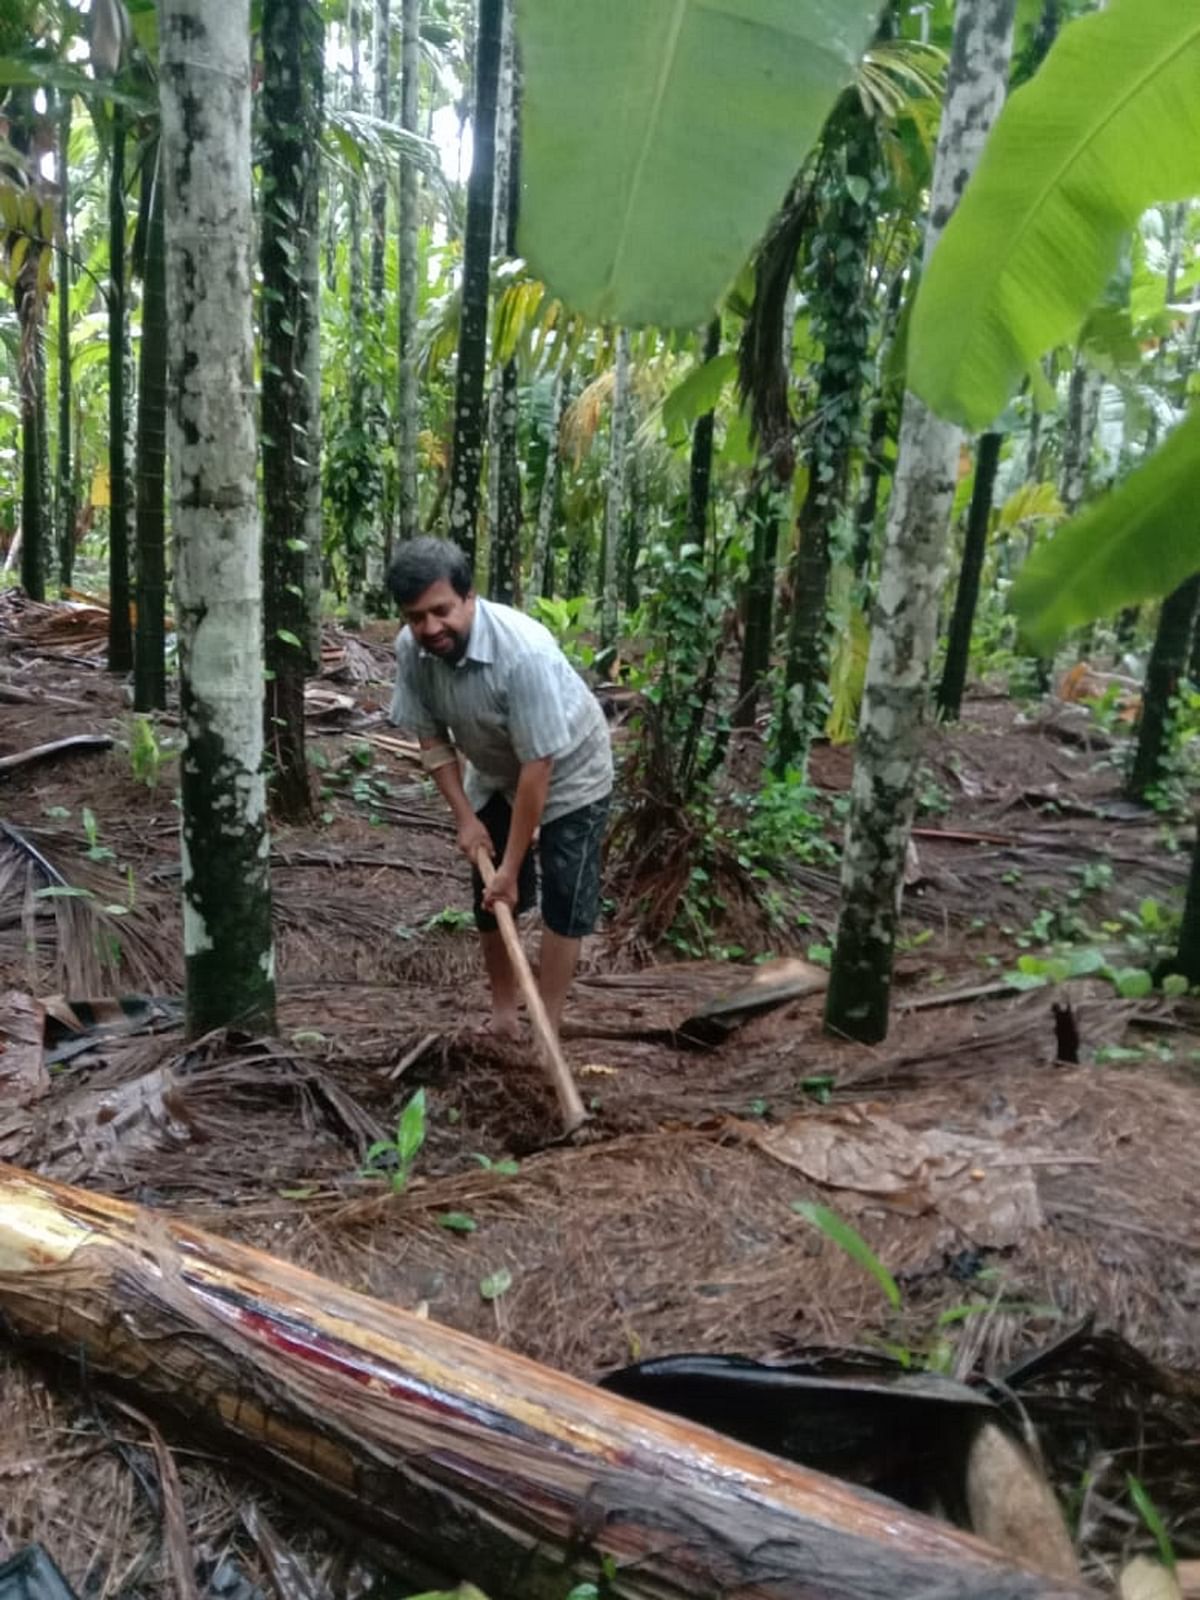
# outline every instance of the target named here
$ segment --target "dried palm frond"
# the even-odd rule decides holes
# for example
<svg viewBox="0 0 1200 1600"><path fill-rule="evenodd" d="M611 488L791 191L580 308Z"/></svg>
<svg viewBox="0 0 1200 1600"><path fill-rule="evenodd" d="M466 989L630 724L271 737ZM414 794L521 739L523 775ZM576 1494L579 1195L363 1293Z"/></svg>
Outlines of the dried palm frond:
<svg viewBox="0 0 1200 1600"><path fill-rule="evenodd" d="M173 978L173 964L161 948L161 940L144 925L145 905L136 909L117 900L121 891L108 869L82 860L73 860L68 870L53 860L55 837L38 830L21 831L0 818L0 959L24 959L27 984L34 993L56 992L78 996L108 993L121 976L130 979L135 986L156 992Z"/></svg>
<svg viewBox="0 0 1200 1600"><path fill-rule="evenodd" d="M560 426L560 453L564 459L570 458L577 469L591 449L605 409L610 403L615 384L615 371L610 367L587 385L565 410Z"/></svg>

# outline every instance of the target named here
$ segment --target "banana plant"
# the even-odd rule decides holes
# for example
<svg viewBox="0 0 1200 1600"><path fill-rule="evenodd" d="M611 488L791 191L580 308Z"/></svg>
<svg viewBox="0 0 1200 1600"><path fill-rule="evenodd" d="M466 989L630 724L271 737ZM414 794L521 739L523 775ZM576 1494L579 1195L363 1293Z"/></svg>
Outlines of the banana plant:
<svg viewBox="0 0 1200 1600"><path fill-rule="evenodd" d="M987 427L1046 350L1075 339L1109 282L1130 231L1151 205L1200 195L1200 10L1173 0L1113 0L1104 11L1076 20L1063 31L1034 80L1013 95L994 131L983 160L930 264L917 301L910 336L910 384L936 411L976 428ZM1200 486L1200 413L1193 412L1145 465L1036 552L1014 585L1013 602L1029 642L1045 652L1068 628L1172 591L1200 565L1200 527L1193 513Z"/></svg>

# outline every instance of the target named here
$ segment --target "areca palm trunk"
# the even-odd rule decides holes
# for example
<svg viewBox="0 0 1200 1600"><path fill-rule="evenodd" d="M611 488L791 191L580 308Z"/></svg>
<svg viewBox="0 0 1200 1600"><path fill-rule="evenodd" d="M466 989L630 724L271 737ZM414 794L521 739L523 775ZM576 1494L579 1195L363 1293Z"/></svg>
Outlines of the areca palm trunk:
<svg viewBox="0 0 1200 1600"><path fill-rule="evenodd" d="M1163 602L1146 674L1136 748L1125 791L1132 798L1145 801L1164 776L1172 719L1172 702L1187 668L1193 630L1200 607L1200 574L1196 574L1177 587Z"/></svg>
<svg viewBox="0 0 1200 1600"><path fill-rule="evenodd" d="M73 575L76 509L72 463L72 360L70 338L71 226L69 147L72 118L70 93L63 93L59 120L59 181L61 216L57 266L58 288L57 350L58 354L58 425L56 475L56 518L59 584L63 590L71 586Z"/></svg>
<svg viewBox="0 0 1200 1600"><path fill-rule="evenodd" d="M373 316L380 319L383 306L388 184L386 170L381 167L372 186L370 203L372 220L370 274L370 290ZM373 43L374 89L373 111L376 117L385 123L390 117L390 0L375 0Z"/></svg>
<svg viewBox="0 0 1200 1600"><path fill-rule="evenodd" d="M889 375L890 358L903 305L906 274L897 272L886 297L880 336L876 388L871 405L866 454L855 517L856 533L854 556L855 576L861 580L866 579L870 567L881 481L888 469L884 452L891 433L895 407L894 382Z"/></svg>
<svg viewBox="0 0 1200 1600"><path fill-rule="evenodd" d="M944 719L956 720L960 713L968 666L972 632L988 538L993 498L1004 436L996 431L981 435L977 451L974 483L954 608L949 631L947 653L938 695L939 712Z"/></svg>
<svg viewBox="0 0 1200 1600"><path fill-rule="evenodd" d="M371 247L369 281L373 342L382 339L385 325L385 307L384 303L388 197L390 177L386 164L381 159L370 193L371 227ZM383 123L391 118L390 43L391 19L389 0L375 0L373 40L374 92L373 108L375 116ZM374 604L383 591L382 570L390 560L393 546L396 504L393 477L385 472L379 507L379 539L368 553L368 583ZM368 406L373 417L380 420L386 411L386 399L373 372Z"/></svg>
<svg viewBox="0 0 1200 1600"><path fill-rule="evenodd" d="M920 733L936 632L961 435L957 427L938 418L911 392L905 395L898 456L881 565L862 708L843 865L839 925L825 1012L827 1028L870 1043L886 1037L899 898L912 819ZM927 262L952 214L1005 97L1012 44L1014 0L958 0L944 108L935 159L923 255Z"/></svg>
<svg viewBox="0 0 1200 1600"><path fill-rule="evenodd" d="M167 264L169 397L168 436L176 559L176 607L180 654L180 704L185 743L181 764L183 903L187 1028L192 1037L228 1024L274 1028L274 973L262 732L262 614L253 367L249 0L160 0L160 84Z"/></svg>
<svg viewBox="0 0 1200 1600"><path fill-rule="evenodd" d="M46 469L45 362L43 338L44 291L41 272L42 250L40 227L25 225L6 233L8 256L6 264L19 326L18 379L21 444L21 584L31 598L42 600L45 592L45 553L49 505ZM34 92L30 89L16 89L5 106L11 147L26 159L23 165L6 169L15 182L25 182L36 166L33 156Z"/></svg>
<svg viewBox="0 0 1200 1600"><path fill-rule="evenodd" d="M744 595L745 622L737 699L732 717L733 727L751 730L756 725L761 688L769 668L773 630L774 600L779 533L784 513L785 486L776 475L770 463L763 462L759 484L751 503L752 535L751 555Z"/></svg>
<svg viewBox="0 0 1200 1600"><path fill-rule="evenodd" d="M146 233L137 417L134 706L142 712L166 706L165 629L165 501L167 330L162 170L158 151L146 164L143 181L151 185Z"/></svg>
<svg viewBox="0 0 1200 1600"><path fill-rule="evenodd" d="M351 170L347 179L347 223L348 229L350 352L348 382L348 422L355 455L363 448L366 425L366 306L363 247L361 235L362 211L361 184L357 173ZM358 486L365 480L359 472L346 499L345 554L347 573L348 619L355 624L362 620L367 576L367 548L369 532L365 506ZM350 109L356 112L361 110L361 0L348 0L348 26L351 64Z"/></svg>
<svg viewBox="0 0 1200 1600"><path fill-rule="evenodd" d="M269 758L270 797L274 814L294 821L304 818L312 806L305 746L304 687L306 674L316 669L311 572L319 573L321 551L319 385L310 375L319 370L319 148L322 107L324 33L320 0L263 0L264 73L262 86L265 142L261 242L263 370L261 402L264 503L264 639L267 674L264 702L264 732Z"/></svg>
<svg viewBox="0 0 1200 1600"><path fill-rule="evenodd" d="M130 502L127 454L128 402L126 379L126 301L125 114L121 105L113 103L109 204L110 270L108 296L109 469L110 522L109 533L109 607L108 667L111 672L127 672L133 667L133 645L130 612Z"/></svg>
<svg viewBox="0 0 1200 1600"><path fill-rule="evenodd" d="M491 446L493 485L489 519L492 543L491 593L496 600L511 604L519 585L522 502L518 436L520 415L517 360L513 352L496 371ZM511 5L505 15L498 103L494 240L493 253L515 258L519 208L520 156L518 128L519 80L516 63L513 16Z"/></svg>
<svg viewBox="0 0 1200 1600"><path fill-rule="evenodd" d="M1101 378L1078 356L1070 379L1060 485L1060 498L1067 515L1072 515L1079 509L1086 495L1091 455L1098 413Z"/></svg>
<svg viewBox="0 0 1200 1600"><path fill-rule="evenodd" d="M21 330L20 381L21 446L22 450L21 585L31 599L45 599L45 573L50 504L48 492L45 359L42 301L36 284L38 253L31 249L17 283L18 315Z"/></svg>
<svg viewBox="0 0 1200 1600"><path fill-rule="evenodd" d="M619 567L622 521L625 509L627 474L630 372L630 337L627 329L619 329L616 338L615 361L615 379L612 402L605 525L600 640L603 649L615 647L618 635L620 604Z"/></svg>
<svg viewBox="0 0 1200 1600"><path fill-rule="evenodd" d="M699 417L693 427L689 472L689 494L686 526L689 539L704 548L707 542L715 424L715 410L710 410ZM721 321L716 316L706 328L702 359L705 363L715 360L720 351Z"/></svg>
<svg viewBox="0 0 1200 1600"><path fill-rule="evenodd" d="M493 224L496 117L504 0L479 0L476 52L472 166L468 184L463 256L461 311L454 409L448 531L473 564L476 556L480 485L486 421L484 398L486 366L490 263Z"/></svg>
<svg viewBox="0 0 1200 1600"><path fill-rule="evenodd" d="M854 90L844 103L836 138L844 157L824 179L828 190L820 229L812 248L810 307L813 335L822 347L813 420L807 437L808 485L797 526L785 675L776 758L780 769L802 761L823 720L820 700L826 672L831 534L849 489L850 463L862 406L863 374L870 351L871 319L868 275L874 224L872 181L878 153L874 127Z"/></svg>
<svg viewBox="0 0 1200 1600"><path fill-rule="evenodd" d="M552 585L548 584L551 537L555 522L561 473L560 433L563 416L569 403L571 375L568 369L556 374L550 407L550 418L546 443L546 458L539 499L537 519L526 596L530 603L552 592Z"/></svg>
<svg viewBox="0 0 1200 1600"><path fill-rule="evenodd" d="M417 531L419 522L417 462L418 398L416 359L416 335L418 314L419 197L417 164L411 155L403 154L400 161L398 255L399 259L397 346L398 363L397 430L397 507L400 538L410 537ZM402 0L401 81L401 126L412 134L418 132L420 67L419 45L421 0Z"/></svg>

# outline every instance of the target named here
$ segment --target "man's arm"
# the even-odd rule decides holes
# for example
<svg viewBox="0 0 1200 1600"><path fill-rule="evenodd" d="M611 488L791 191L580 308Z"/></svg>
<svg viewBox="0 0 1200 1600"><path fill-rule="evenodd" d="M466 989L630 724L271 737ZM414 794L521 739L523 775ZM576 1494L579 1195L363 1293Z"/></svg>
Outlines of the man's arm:
<svg viewBox="0 0 1200 1600"><path fill-rule="evenodd" d="M486 827L476 815L464 790L457 753L446 736L423 736L419 738L422 755L422 762L453 814L458 827L457 844L461 852L473 863L479 847L485 848L490 857L494 853L491 839Z"/></svg>
<svg viewBox="0 0 1200 1600"><path fill-rule="evenodd" d="M553 759L548 757L521 764L504 854L493 881L484 894L484 907L490 911L498 900L516 907L518 900L518 878L521 866L541 820L549 788Z"/></svg>

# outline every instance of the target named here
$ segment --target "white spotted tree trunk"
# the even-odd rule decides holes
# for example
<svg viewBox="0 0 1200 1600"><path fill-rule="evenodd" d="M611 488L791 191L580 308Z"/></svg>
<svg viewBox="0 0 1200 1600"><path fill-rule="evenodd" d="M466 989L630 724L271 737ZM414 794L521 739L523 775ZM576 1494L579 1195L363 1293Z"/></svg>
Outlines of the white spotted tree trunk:
<svg viewBox="0 0 1200 1600"><path fill-rule="evenodd" d="M550 407L550 417L547 432L545 469L540 493L538 514L526 596L529 605L551 592L546 583L552 537L557 511L560 474L560 434L563 415L569 402L571 375L569 367L556 373Z"/></svg>
<svg viewBox="0 0 1200 1600"><path fill-rule="evenodd" d="M630 402L630 336L627 329L620 329L616 335L615 376L612 404L605 526L603 581L600 638L605 649L615 646L618 636L620 600L619 559L628 474L628 445Z"/></svg>
<svg viewBox="0 0 1200 1600"><path fill-rule="evenodd" d="M397 445L399 535L403 540L419 532L417 445L419 427L417 365L419 221L418 167L414 158L406 153L400 159L399 216L398 373L399 377ZM418 132L421 0L402 0L401 87L401 126L409 132Z"/></svg>
<svg viewBox="0 0 1200 1600"><path fill-rule="evenodd" d="M898 905L911 826L920 735L942 591L961 437L959 428L935 416L910 392L905 397L897 463L885 537L858 738L851 807L843 865L840 919L825 1013L829 1029L871 1043L886 1036ZM945 104L936 152L924 249L926 263L959 200L1005 97L1010 63L1015 0L958 0Z"/></svg>
<svg viewBox="0 0 1200 1600"><path fill-rule="evenodd" d="M262 619L252 329L251 251L254 234L251 200L249 0L160 0L160 83L167 260L168 352L168 444L176 555L176 613L179 637L181 710L186 740L182 763L182 868L188 1028L192 1037L227 1023L270 1030L274 1024L274 977L262 736Z"/></svg>

